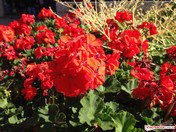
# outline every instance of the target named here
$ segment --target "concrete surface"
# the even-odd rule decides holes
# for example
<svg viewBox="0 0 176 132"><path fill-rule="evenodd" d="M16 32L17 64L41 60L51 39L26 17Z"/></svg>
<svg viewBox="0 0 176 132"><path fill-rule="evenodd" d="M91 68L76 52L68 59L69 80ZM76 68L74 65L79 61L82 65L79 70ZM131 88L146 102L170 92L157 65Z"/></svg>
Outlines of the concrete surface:
<svg viewBox="0 0 176 132"><path fill-rule="evenodd" d="M14 21L15 20L19 20L20 18L20 16L18 15L13 15L9 16L6 16L0 17L0 25L8 25L9 23Z"/></svg>
<svg viewBox="0 0 176 132"><path fill-rule="evenodd" d="M0 16L3 16L4 14L4 10L2 0L0 0Z"/></svg>

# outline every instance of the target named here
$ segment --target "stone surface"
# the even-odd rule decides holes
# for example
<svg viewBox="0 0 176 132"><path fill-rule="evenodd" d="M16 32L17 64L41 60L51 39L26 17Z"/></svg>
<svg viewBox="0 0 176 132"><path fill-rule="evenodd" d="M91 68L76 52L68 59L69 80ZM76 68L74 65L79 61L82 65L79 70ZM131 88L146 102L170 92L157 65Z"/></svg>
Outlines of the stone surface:
<svg viewBox="0 0 176 132"><path fill-rule="evenodd" d="M4 11L3 4L2 0L0 0L0 17L4 16Z"/></svg>

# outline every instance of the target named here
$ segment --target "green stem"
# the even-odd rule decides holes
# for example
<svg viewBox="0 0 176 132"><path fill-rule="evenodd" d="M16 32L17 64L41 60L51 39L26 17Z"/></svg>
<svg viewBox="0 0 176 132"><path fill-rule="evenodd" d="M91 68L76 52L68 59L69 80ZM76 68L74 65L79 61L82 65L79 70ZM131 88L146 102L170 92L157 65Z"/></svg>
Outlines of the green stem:
<svg viewBox="0 0 176 132"><path fill-rule="evenodd" d="M164 118L164 121L166 121L174 106L176 102L176 99L171 105L167 111L167 112Z"/></svg>
<svg viewBox="0 0 176 132"><path fill-rule="evenodd" d="M55 104L54 94L54 90L52 90L52 104Z"/></svg>

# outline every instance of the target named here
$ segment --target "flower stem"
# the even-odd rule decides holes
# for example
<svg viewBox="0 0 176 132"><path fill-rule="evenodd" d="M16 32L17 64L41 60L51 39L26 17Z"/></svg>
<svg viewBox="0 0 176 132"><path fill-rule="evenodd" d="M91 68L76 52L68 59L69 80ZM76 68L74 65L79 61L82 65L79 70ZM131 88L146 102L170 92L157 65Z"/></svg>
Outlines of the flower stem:
<svg viewBox="0 0 176 132"><path fill-rule="evenodd" d="M54 94L54 90L52 90L52 104L55 104Z"/></svg>
<svg viewBox="0 0 176 132"><path fill-rule="evenodd" d="M176 102L176 100L170 105L169 109L168 109L166 114L164 118L164 121L166 121L174 106Z"/></svg>

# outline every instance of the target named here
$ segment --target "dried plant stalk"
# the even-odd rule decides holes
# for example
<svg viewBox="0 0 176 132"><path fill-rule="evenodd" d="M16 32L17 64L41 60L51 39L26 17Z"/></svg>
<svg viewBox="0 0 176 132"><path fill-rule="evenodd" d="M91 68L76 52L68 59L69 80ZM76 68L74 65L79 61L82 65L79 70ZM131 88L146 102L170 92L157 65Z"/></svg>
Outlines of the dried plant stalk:
<svg viewBox="0 0 176 132"><path fill-rule="evenodd" d="M176 45L176 21L175 23L176 17L176 7L174 10L173 7L175 3L174 0L170 0L172 1L166 3L162 2L155 2L155 3L145 14L141 13L138 14L138 18L140 15L140 18L137 23L141 22L142 21L146 21L153 20L154 24L155 25L157 26L158 34L157 34L152 37L152 41L150 44L150 50L166 49L167 48L171 46L169 45ZM167 15L167 13L170 13L170 15ZM158 53L159 55L159 52Z"/></svg>
<svg viewBox="0 0 176 132"><path fill-rule="evenodd" d="M132 0L130 1L126 0L120 1L106 2L103 0L99 0L97 3L97 0L94 1L95 8L89 8L87 4L90 3L90 0L82 0L84 1L78 3L74 1L74 2L76 6L76 8L75 8L70 4L67 2L57 1L61 4L70 8L70 12L72 12L76 14L81 20L86 22L87 25L91 30L92 26L102 33L104 35L110 40L109 34L105 32L105 28L103 28L107 25L106 20L114 18L115 15L117 11L126 11L124 10L131 12L133 15L133 21L134 26L141 24L141 22L146 21L152 20L157 27L158 31L158 34L153 36L152 37L152 42L150 42L150 49L153 50L152 48L155 47L155 49L160 48L167 48L171 46L169 45L175 45L176 43L176 22L175 24L176 16L176 11L172 9L173 4L175 0L172 0L168 3L161 2L157 1L155 1L153 5L148 11L144 12L143 11L141 7L145 6L143 1L137 0ZM172 13L171 15L166 17L161 14L164 12L168 12L171 11ZM150 38L152 36L147 36Z"/></svg>

